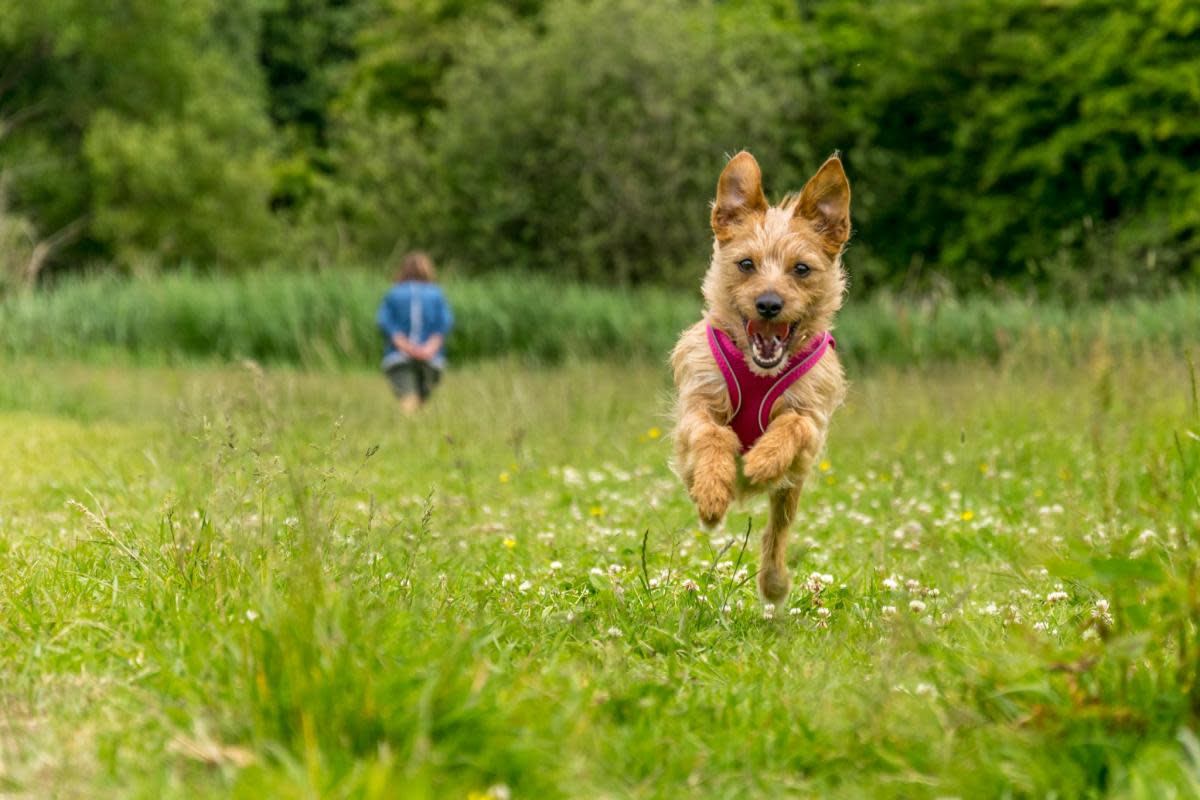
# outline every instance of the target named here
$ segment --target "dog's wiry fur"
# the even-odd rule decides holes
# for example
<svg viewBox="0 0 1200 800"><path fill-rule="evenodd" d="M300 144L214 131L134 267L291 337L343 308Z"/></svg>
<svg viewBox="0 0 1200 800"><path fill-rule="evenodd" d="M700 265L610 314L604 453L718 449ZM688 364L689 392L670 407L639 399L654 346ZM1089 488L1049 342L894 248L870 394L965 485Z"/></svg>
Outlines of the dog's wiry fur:
<svg viewBox="0 0 1200 800"><path fill-rule="evenodd" d="M798 195L787 196L778 206L769 206L762 190L760 169L753 156L743 151L730 160L721 175L712 212L714 243L712 259L703 283L707 317L683 332L671 356L677 392L673 466L685 484L704 526L718 525L736 495L764 490L770 494L770 515L763 537L758 583L763 598L776 604L785 599L791 587L786 562L787 539L805 479L824 446L830 418L845 396L844 373L834 350L830 348L811 370L788 388L771 411L769 427L742 458L738 438L727 424L733 411L723 376L706 340L706 321L727 333L744 353L748 366L758 374L781 374L791 356L822 331L831 330L846 287L841 257L850 232L848 182L838 157L829 158ZM771 290L783 298L783 309L774 321L793 325L786 357L771 370L764 370L752 360L746 322L759 316L754 299ZM737 264L744 259L752 259L754 270L746 273ZM809 266L808 273L799 277L793 270L798 263Z"/></svg>

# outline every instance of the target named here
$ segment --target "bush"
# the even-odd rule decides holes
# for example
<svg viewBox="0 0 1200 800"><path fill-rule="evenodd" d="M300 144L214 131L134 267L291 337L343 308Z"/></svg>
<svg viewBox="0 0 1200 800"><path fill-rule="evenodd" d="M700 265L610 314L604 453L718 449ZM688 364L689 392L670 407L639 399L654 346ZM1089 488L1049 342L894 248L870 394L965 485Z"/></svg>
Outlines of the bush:
<svg viewBox="0 0 1200 800"><path fill-rule="evenodd" d="M802 169L817 162L797 134L808 106L806 85L796 75L797 41L777 27L752 28L748 20L724 22L703 5L622 1L560 3L549 6L539 22L478 30L464 45L461 56L442 82L443 107L422 133L430 159L423 182L408 194L408 207L377 218L386 229L434 249L479 272L517 266L566 278L625 284L651 280L690 284L697 274L679 265L702 261L709 240L708 207L725 155L750 145L770 168L768 179L777 190L798 188ZM401 155L392 174L411 185L413 164Z"/></svg>
<svg viewBox="0 0 1200 800"><path fill-rule="evenodd" d="M53 3L6 3L0 21L0 43L8 76L0 96L0 160L13 165L11 191L14 209L44 232L83 227L77 246L62 251L76 264L98 255L134 258L150 255L171 263L191 261L229 266L257 261L275 244L275 229L269 206L271 138L256 61L257 5L205 0L65 0Z"/></svg>
<svg viewBox="0 0 1200 800"><path fill-rule="evenodd" d="M1095 295L1114 295L1197 275L1200 247L1200 101L1199 7L1183 2L1086 0L1052 4L1037 0L904 0L888 4L818 3L813 35L835 77L828 102L844 110L824 136L846 143L856 188L858 239L871 254L868 283L923 285L942 280L964 289L1000 283Z"/></svg>

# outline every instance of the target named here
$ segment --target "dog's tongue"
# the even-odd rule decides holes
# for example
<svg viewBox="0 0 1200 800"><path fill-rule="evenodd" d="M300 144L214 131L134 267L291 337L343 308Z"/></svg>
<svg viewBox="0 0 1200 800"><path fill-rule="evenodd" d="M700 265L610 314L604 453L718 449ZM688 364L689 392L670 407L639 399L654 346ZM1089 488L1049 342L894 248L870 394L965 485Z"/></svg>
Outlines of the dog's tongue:
<svg viewBox="0 0 1200 800"><path fill-rule="evenodd" d="M752 336L759 336L768 341L773 338L784 339L788 334L791 326L786 323L774 323L767 321L755 319L751 319L748 323L748 333Z"/></svg>
<svg viewBox="0 0 1200 800"><path fill-rule="evenodd" d="M747 322L747 329L753 354L760 366L766 366L776 364L782 359L784 346L790 333L790 325L785 323L775 323L754 319Z"/></svg>

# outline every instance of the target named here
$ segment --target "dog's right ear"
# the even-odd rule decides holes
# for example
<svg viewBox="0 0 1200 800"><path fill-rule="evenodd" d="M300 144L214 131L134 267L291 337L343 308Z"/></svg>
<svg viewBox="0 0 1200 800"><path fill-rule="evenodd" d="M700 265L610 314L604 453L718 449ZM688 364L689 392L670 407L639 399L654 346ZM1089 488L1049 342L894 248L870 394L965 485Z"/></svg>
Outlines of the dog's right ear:
<svg viewBox="0 0 1200 800"><path fill-rule="evenodd" d="M712 228L718 240L725 241L732 237L734 228L752 215L765 213L768 207L762 188L761 171L757 162L749 152L743 150L732 158L721 173L711 217Z"/></svg>

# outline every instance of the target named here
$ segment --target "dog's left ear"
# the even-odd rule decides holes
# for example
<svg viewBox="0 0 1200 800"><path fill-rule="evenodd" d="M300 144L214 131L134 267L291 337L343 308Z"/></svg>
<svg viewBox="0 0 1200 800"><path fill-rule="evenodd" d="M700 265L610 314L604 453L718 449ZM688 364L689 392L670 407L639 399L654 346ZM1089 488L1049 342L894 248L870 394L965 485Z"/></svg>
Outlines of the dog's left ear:
<svg viewBox="0 0 1200 800"><path fill-rule="evenodd" d="M796 207L796 214L809 220L823 239L828 250L833 253L840 252L850 237L850 186L839 157L835 155L829 158L806 184L803 189Z"/></svg>

